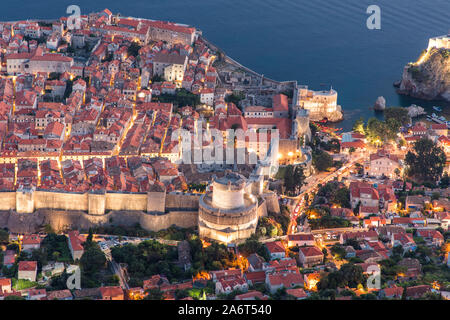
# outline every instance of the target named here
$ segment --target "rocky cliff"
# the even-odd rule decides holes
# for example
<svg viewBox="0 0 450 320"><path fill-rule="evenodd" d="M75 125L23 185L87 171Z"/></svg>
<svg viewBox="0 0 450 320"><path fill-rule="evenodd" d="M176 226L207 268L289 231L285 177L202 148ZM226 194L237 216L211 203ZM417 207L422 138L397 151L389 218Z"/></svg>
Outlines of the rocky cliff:
<svg viewBox="0 0 450 320"><path fill-rule="evenodd" d="M404 69L402 80L398 91L399 93L409 95L413 97L428 100L445 100L450 101L450 50L446 49L441 49L431 48L428 52L424 52L421 58L415 63L409 63Z"/></svg>

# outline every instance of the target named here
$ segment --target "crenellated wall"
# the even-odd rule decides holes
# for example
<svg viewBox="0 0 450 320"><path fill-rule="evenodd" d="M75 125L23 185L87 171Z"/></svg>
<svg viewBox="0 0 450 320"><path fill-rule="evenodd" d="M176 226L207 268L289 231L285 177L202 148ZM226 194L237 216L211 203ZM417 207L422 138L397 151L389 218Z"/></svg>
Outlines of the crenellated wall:
<svg viewBox="0 0 450 320"><path fill-rule="evenodd" d="M142 227L148 230L155 231L166 229L173 225L186 228L197 226L198 222L198 213L199 195L179 193L151 192L147 194L141 193L120 193L116 192L108 193L73 193L55 192L40 190L23 190L15 192L0 192L0 212L2 216L0 227L7 227L11 230L16 230L20 232L31 232L35 231L44 224L48 223L56 230L63 230L67 228L86 228L96 225L103 225L111 223L122 225L133 225L139 222ZM146 213L149 208L150 213Z"/></svg>
<svg viewBox="0 0 450 320"><path fill-rule="evenodd" d="M259 218L265 216L270 212L280 212L276 195L272 193L263 193L257 202L253 202L246 198L250 206L229 212L218 211L213 213L214 209L204 205L199 209L201 199L200 194L193 194L157 192L127 194L123 193L74 193L52 192L40 190L29 190L13 192L0 192L0 227L6 227L13 232L24 233L38 232L43 225L48 224L55 230L61 231L69 229L87 229L92 226L113 225L131 226L139 223L142 228L151 231L157 231L169 228L173 225L184 228L199 226L199 233L201 237L212 238L227 242L247 238L254 232Z"/></svg>

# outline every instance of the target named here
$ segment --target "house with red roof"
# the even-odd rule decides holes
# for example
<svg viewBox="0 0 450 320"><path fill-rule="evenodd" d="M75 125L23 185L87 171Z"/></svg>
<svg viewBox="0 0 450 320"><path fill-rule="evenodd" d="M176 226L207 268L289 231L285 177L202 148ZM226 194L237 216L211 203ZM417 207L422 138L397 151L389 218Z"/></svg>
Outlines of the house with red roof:
<svg viewBox="0 0 450 320"><path fill-rule="evenodd" d="M365 206L361 205L359 208L359 215L362 219L371 215L378 214L380 210L378 206Z"/></svg>
<svg viewBox="0 0 450 320"><path fill-rule="evenodd" d="M123 289L119 286L109 286L107 287L100 287L101 300L124 300L124 293Z"/></svg>
<svg viewBox="0 0 450 320"><path fill-rule="evenodd" d="M37 234L33 234L29 235L24 235L22 241L22 251L27 251L36 250L40 248L41 240L40 236Z"/></svg>
<svg viewBox="0 0 450 320"><path fill-rule="evenodd" d="M397 175L395 174L397 168L399 172L401 168L401 164L397 156L389 153L383 150L379 150L376 154L371 154L369 159L365 167L365 173L370 176L381 177L385 176L386 177L392 178Z"/></svg>
<svg viewBox="0 0 450 320"><path fill-rule="evenodd" d="M449 230L450 228L450 213L448 212L434 212L435 218L439 220L441 224L441 227L445 230Z"/></svg>
<svg viewBox="0 0 450 320"><path fill-rule="evenodd" d="M268 251L270 255L271 260L277 259L281 259L285 258L286 252L286 250L281 241L274 241L272 242L267 242L266 241L265 246Z"/></svg>
<svg viewBox="0 0 450 320"><path fill-rule="evenodd" d="M430 245L437 247L441 247L443 245L444 241L444 237L438 230L432 229L417 229L416 236L421 237Z"/></svg>
<svg viewBox="0 0 450 320"><path fill-rule="evenodd" d="M422 211L425 206L425 205L430 203L431 199L431 198L427 196L417 195L408 195L405 202L405 208L408 209L418 211Z"/></svg>
<svg viewBox="0 0 450 320"><path fill-rule="evenodd" d="M248 284L244 277L242 276L239 276L235 277L230 277L222 278L216 282L216 286L215 291L216 294L228 294L232 292L233 291L237 290L245 292L248 291Z"/></svg>
<svg viewBox="0 0 450 320"><path fill-rule="evenodd" d="M378 191L369 184L365 182L355 181L350 183L349 190L350 188L350 200L352 208L355 208L360 202L362 206L369 207L379 207L379 196Z"/></svg>
<svg viewBox="0 0 450 320"><path fill-rule="evenodd" d="M223 270L211 271L210 274L211 278L213 281L217 281L224 278L233 277L238 277L242 276L242 271L239 269L225 269L227 270Z"/></svg>
<svg viewBox="0 0 450 320"><path fill-rule="evenodd" d="M359 241L363 240L370 241L377 241L378 239L378 235L376 231L374 230L368 230L370 231L365 231L349 232L341 233L340 238L340 243L343 244L349 239L354 239Z"/></svg>
<svg viewBox="0 0 450 320"><path fill-rule="evenodd" d="M268 300L268 297L262 294L260 291L253 290L246 293L238 295L235 296L235 300Z"/></svg>
<svg viewBox="0 0 450 320"><path fill-rule="evenodd" d="M63 289L65 290L58 290L47 292L47 299L50 300L73 300L73 297L71 291L67 289Z"/></svg>
<svg viewBox="0 0 450 320"><path fill-rule="evenodd" d="M406 299L418 299L424 296L426 293L431 292L431 287L427 285L417 285L419 286L407 287L405 293Z"/></svg>
<svg viewBox="0 0 450 320"><path fill-rule="evenodd" d="M341 152L345 154L349 154L353 149L355 152L356 153L360 153L365 151L367 147L367 146L362 140L358 139L357 139L353 141L343 142L341 144Z"/></svg>
<svg viewBox="0 0 450 320"><path fill-rule="evenodd" d="M49 124L45 129L44 134L44 138L47 139L55 139L60 140L63 138L65 131L65 126L64 124L57 121L54 121Z"/></svg>
<svg viewBox="0 0 450 320"><path fill-rule="evenodd" d="M437 123L433 123L430 128L434 135L439 137L440 136L447 136L448 134L448 128L446 124L444 123L441 124Z"/></svg>
<svg viewBox="0 0 450 320"><path fill-rule="evenodd" d="M287 118L289 115L289 107L288 98L286 95L282 94L277 94L272 97L272 105L273 113L274 117L281 118Z"/></svg>
<svg viewBox="0 0 450 320"><path fill-rule="evenodd" d="M365 228L372 227L376 227L385 226L386 224L386 219L378 216L373 216L369 218L363 220L363 225Z"/></svg>
<svg viewBox="0 0 450 320"><path fill-rule="evenodd" d="M391 246L394 247L399 245L403 245L402 246L405 252L408 251L414 251L417 247L412 235L408 233L404 232L402 233L396 233L391 235Z"/></svg>
<svg viewBox="0 0 450 320"><path fill-rule="evenodd" d="M411 132L412 136L417 136L421 137L426 135L427 133L427 129L426 125L422 122L418 122L411 128Z"/></svg>
<svg viewBox="0 0 450 320"><path fill-rule="evenodd" d="M254 271L252 272L246 272L244 275L246 280L249 285L254 285L260 283L264 283L265 281L266 275L266 271Z"/></svg>
<svg viewBox="0 0 450 320"><path fill-rule="evenodd" d="M288 289L303 285L303 277L299 272L295 273L288 271L286 272L272 274L270 273L266 274L266 285L269 290L272 294L276 293L278 289L284 288Z"/></svg>
<svg viewBox="0 0 450 320"><path fill-rule="evenodd" d="M306 268L312 267L312 266L323 263L324 254L323 253L320 249L314 246L310 246L312 247L300 247L299 249L299 253L298 258L300 263Z"/></svg>
<svg viewBox="0 0 450 320"><path fill-rule="evenodd" d="M400 261L399 261L397 265L406 271L403 272L398 274L397 275L397 280L402 281L408 281L417 279L421 274L422 272L422 266L418 259L410 258L405 258Z"/></svg>
<svg viewBox="0 0 450 320"><path fill-rule="evenodd" d="M28 300L43 300L47 298L47 293L46 289L41 289L33 288L28 291Z"/></svg>
<svg viewBox="0 0 450 320"><path fill-rule="evenodd" d="M15 251L11 250L6 250L6 252L4 252L3 261L3 266L8 267L8 268L13 266L15 262L16 256L16 255Z"/></svg>
<svg viewBox="0 0 450 320"><path fill-rule="evenodd" d="M298 300L302 300L307 298L308 296L308 294L303 290L305 289L300 288L297 288L293 289L287 289L286 292L287 294L292 296L296 298Z"/></svg>
<svg viewBox="0 0 450 320"><path fill-rule="evenodd" d="M73 260L79 260L83 254L84 252L83 241L84 243L85 239L79 235L79 232L75 230L76 231L69 231L68 236L68 242L69 248L71 252Z"/></svg>
<svg viewBox="0 0 450 320"><path fill-rule="evenodd" d="M403 287L397 286L394 285L394 286L382 289L379 292L379 296L380 298L397 299L401 299L404 289Z"/></svg>
<svg viewBox="0 0 450 320"><path fill-rule="evenodd" d="M310 233L306 234L306 233L302 234L289 234L288 237L288 247L299 246L314 246L315 242L315 240L314 236Z"/></svg>
<svg viewBox="0 0 450 320"><path fill-rule="evenodd" d="M18 279L25 279L31 281L36 281L37 273L37 261L21 261L19 262L18 271Z"/></svg>
<svg viewBox="0 0 450 320"><path fill-rule="evenodd" d="M0 279L0 293L8 293L12 292L11 279L9 278L2 278L4 279Z"/></svg>

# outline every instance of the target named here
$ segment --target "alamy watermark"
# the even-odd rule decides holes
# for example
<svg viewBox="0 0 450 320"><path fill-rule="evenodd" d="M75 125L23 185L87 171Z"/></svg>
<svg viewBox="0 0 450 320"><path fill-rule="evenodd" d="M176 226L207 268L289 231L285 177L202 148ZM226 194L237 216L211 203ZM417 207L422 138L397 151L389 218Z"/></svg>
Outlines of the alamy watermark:
<svg viewBox="0 0 450 320"><path fill-rule="evenodd" d="M69 14L67 22L67 28L70 30L77 30L81 29L81 10L79 6L77 5L71 5L67 7L66 13Z"/></svg>
<svg viewBox="0 0 450 320"><path fill-rule="evenodd" d="M370 289L374 289L378 290L381 289L381 271L379 266L377 265L372 265L367 268L367 273L371 275L367 278L367 288Z"/></svg>
<svg viewBox="0 0 450 320"><path fill-rule="evenodd" d="M76 266L74 271L68 278L66 282L67 287L70 291L71 290L77 289L77 290L81 289L81 271L79 267L77 266Z"/></svg>
<svg viewBox="0 0 450 320"><path fill-rule="evenodd" d="M366 25L369 30L377 30L381 29L381 8L377 5L371 5L367 8L366 13L371 15L367 18Z"/></svg>
<svg viewBox="0 0 450 320"><path fill-rule="evenodd" d="M198 122L194 132L183 129L177 129L172 132L171 137L172 143L177 145L172 149L181 155L180 161L184 164L257 164L259 159L264 160L269 156L274 157L278 157L279 135L278 129L260 129L257 131L253 129L244 130L242 129L230 129L223 131L213 128L205 130L202 129L202 124ZM269 148L271 152L269 155Z"/></svg>

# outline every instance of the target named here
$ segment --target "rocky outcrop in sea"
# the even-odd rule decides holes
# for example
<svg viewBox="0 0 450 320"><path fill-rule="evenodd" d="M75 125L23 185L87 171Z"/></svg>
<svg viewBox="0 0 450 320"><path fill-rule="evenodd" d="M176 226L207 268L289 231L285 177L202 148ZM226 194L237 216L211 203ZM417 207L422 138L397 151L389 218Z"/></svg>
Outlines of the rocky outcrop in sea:
<svg viewBox="0 0 450 320"><path fill-rule="evenodd" d="M450 101L450 50L442 48L441 49L431 48L418 62L409 64L405 66L400 86L397 93L408 95L417 98L427 100L443 100Z"/></svg>
<svg viewBox="0 0 450 320"><path fill-rule="evenodd" d="M374 110L380 111L384 111L386 108L386 101L384 97L383 96L379 96L376 101L374 106Z"/></svg>

